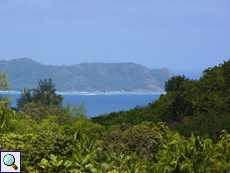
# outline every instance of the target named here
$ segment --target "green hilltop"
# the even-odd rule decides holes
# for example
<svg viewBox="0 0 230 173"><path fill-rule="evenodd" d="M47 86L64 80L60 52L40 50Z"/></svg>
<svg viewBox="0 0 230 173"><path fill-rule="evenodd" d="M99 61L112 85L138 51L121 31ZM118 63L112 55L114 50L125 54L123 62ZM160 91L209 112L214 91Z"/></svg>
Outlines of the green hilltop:
<svg viewBox="0 0 230 173"><path fill-rule="evenodd" d="M125 63L88 63L84 62L80 64L67 66L60 66L44 65L40 63L30 59L26 58L22 58L18 59L14 59L9 61L1 60L0 63L0 69L1 73L4 69L9 75L10 89L14 91L21 91L24 87L28 89L36 88L38 81L47 78L51 78L54 84L57 91L70 92L112 92L116 91L131 92L164 92L164 86L165 82L174 75L166 68L160 69L150 69L138 64L132 63L133 62Z"/></svg>

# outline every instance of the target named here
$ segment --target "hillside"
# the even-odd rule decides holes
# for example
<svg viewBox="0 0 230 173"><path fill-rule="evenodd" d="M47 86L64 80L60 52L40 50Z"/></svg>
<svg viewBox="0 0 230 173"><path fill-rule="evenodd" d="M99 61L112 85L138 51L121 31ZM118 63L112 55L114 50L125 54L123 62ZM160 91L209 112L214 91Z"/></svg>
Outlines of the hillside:
<svg viewBox="0 0 230 173"><path fill-rule="evenodd" d="M133 109L126 111L113 112L88 119L84 110L78 107L72 109L66 105L46 105L39 100L28 104L21 111L13 110L7 106L6 102L0 102L1 109L0 114L0 151L21 151L21 168L22 172L71 172L125 173L132 172L138 173L151 172L163 173L168 172L172 173L205 172L225 173L230 172L230 149L229 151L230 142L230 59L219 66L209 67L203 71L203 76L198 80L191 80L183 75L174 76L165 83L165 87L166 94L161 94L157 100L144 106L137 106Z"/></svg>
<svg viewBox="0 0 230 173"><path fill-rule="evenodd" d="M208 134L213 138L219 138L223 129L230 133L230 59L217 66L209 67L203 71L203 76L198 80L193 80L180 75L170 78L165 85L166 94L161 94L158 100L145 106L138 106L135 108L127 111L111 112L110 114L106 114L91 118L94 123L99 123L102 125L108 126L115 125L119 123L130 123L134 125L138 124L144 121L159 122L165 122L171 129L176 130L181 134L188 137L190 136L192 132L196 132L200 135Z"/></svg>
<svg viewBox="0 0 230 173"><path fill-rule="evenodd" d="M51 78L56 87L57 91L84 92L111 92L115 91L138 92L163 92L165 82L174 75L166 68L160 69L150 69L138 64L132 63L87 63L85 62L80 64L68 66L60 66L44 65L40 63L30 59L24 58L19 59L14 59L9 61L1 60L0 63L0 71L6 70L9 75L10 86L11 90L16 91L21 91L24 87L29 89L36 88L39 80L46 78Z"/></svg>

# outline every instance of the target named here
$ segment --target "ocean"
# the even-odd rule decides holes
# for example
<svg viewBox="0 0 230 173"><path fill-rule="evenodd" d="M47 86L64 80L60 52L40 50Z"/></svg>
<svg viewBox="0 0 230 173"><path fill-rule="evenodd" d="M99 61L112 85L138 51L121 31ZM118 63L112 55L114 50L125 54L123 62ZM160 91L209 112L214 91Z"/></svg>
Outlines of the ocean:
<svg viewBox="0 0 230 173"><path fill-rule="evenodd" d="M126 111L127 110L132 109L137 105L143 106L148 104L148 103L158 99L161 94L157 93L58 93L56 94L60 94L64 97L63 104L64 106L66 102L71 103L73 103L78 105L82 103L83 100L85 103L85 107L87 110L87 114L88 118L93 117L95 117L102 114L108 114L112 112L116 112L122 110ZM14 107L16 107L17 102L15 101L20 97L21 93L19 92L11 92L9 96L13 97L14 101L12 105Z"/></svg>

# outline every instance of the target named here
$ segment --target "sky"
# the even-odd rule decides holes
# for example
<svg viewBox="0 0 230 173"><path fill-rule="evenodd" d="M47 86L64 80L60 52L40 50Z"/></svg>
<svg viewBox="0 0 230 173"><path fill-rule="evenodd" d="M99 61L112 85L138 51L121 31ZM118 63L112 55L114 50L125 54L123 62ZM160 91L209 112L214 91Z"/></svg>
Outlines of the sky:
<svg viewBox="0 0 230 173"><path fill-rule="evenodd" d="M32 59L45 65L53 65L57 66L78 64L84 62L102 62L106 63L123 62L131 62L155 69L169 68L172 73L196 79L200 77L204 69L218 65L230 58L230 0L121 0L19 0L0 0L0 59L7 60L22 58L26 57Z"/></svg>

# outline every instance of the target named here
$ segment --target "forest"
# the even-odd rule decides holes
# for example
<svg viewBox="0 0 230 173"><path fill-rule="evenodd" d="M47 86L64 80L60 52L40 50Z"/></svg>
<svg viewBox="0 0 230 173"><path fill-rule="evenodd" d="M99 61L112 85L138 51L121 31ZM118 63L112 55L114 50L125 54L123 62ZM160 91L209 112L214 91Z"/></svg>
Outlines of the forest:
<svg viewBox="0 0 230 173"><path fill-rule="evenodd" d="M116 91L131 92L164 92L164 82L174 75L166 68L160 69L151 69L136 63L129 62L125 63L90 63L84 62L79 64L67 66L60 66L44 65L31 59L25 58L21 58L8 61L0 60L0 72L5 70L9 75L10 89L14 91L21 91L24 87L29 88L34 88L37 86L37 82L41 79L47 78L51 78L55 85L55 89L60 92L112 92Z"/></svg>
<svg viewBox="0 0 230 173"><path fill-rule="evenodd" d="M226 173L230 172L230 120L230 59L216 66L205 69L202 76L198 81L187 78L183 75L173 76L165 82L164 88L166 93L161 95L158 100L143 106L137 106L127 111L113 112L88 119L83 101L80 105L69 104L62 105L63 96L55 94L56 89L51 79L39 80L37 88L33 89L24 88L20 97L17 101L17 107L10 107L12 98L0 94L0 151L21 151L21 172L26 173L38 173L42 172L53 173L79 173L83 172L90 173L148 173L152 172L163 173ZM4 70L0 75L0 90L10 91L8 77Z"/></svg>

